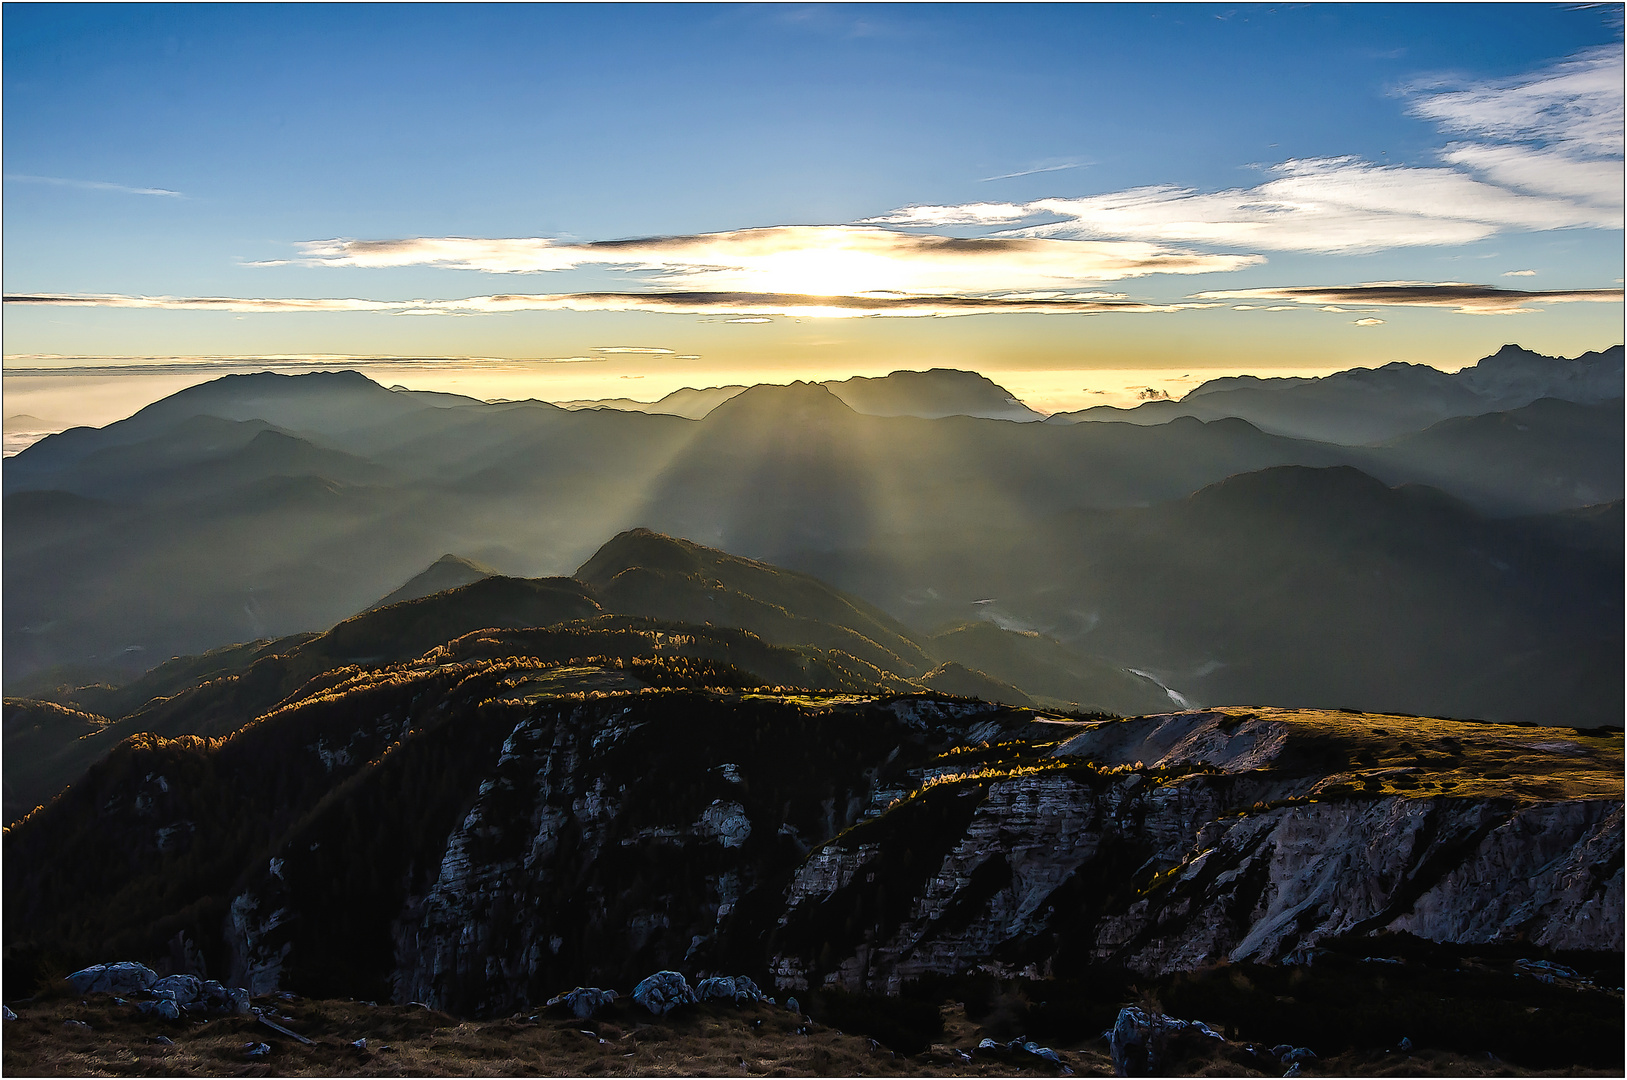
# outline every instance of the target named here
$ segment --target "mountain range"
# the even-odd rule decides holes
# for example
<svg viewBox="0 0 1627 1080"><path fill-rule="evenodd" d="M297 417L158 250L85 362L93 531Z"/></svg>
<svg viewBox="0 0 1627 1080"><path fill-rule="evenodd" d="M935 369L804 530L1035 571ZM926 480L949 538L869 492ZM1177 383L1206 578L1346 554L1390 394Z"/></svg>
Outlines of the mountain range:
<svg viewBox="0 0 1627 1080"><path fill-rule="evenodd" d="M27 698L98 681L122 684L170 657L324 630L368 607L454 578L398 588L448 552L487 571L524 579L569 574L614 535L639 526L811 574L878 607L925 643L969 623L988 623L1119 671L1141 671L1191 702L1248 700L1540 720L1557 708L1594 723L1620 719L1622 410L1605 377L1620 348L1564 362L1509 348L1446 381L1491 410L1461 417L1415 416L1422 427L1364 446L1272 434L1240 416L1175 417L1160 423L1019 423L943 411L1011 397L979 375L933 371L838 383L748 387L701 418L388 390L355 373L231 376L187 389L110 426L55 434L5 462L6 693ZM1055 699L1029 660L1000 669L945 654L936 684L971 689L977 671L1013 702ZM1286 387L1321 394L1391 378L1383 369ZM1237 402L1251 384L1197 398ZM1044 670L1086 670L1071 658Z"/></svg>
<svg viewBox="0 0 1627 1080"><path fill-rule="evenodd" d="M658 652L730 665L767 686L790 685L828 692L912 692L935 689L1029 706L1042 702L1054 708L1129 713L1167 708L1172 700L1156 681L1036 635L970 624L933 637L918 633L865 602L804 575L642 530L613 537L570 578L519 579L500 576L456 556L444 556L378 604L320 634L298 634L172 659L123 686L62 687L40 698L8 697L5 704L5 820L14 821L67 786L119 741L137 735L221 737L321 682L330 670L404 663L440 647L471 648L502 630L528 634L533 656L544 638L567 650L595 640L599 650L620 654L662 641Z"/></svg>
<svg viewBox="0 0 1627 1080"><path fill-rule="evenodd" d="M1045 418L986 377L974 372L936 368L923 372L900 370L883 377L856 377L819 383L856 413L880 416L914 416L931 419L955 415L1029 422ZM559 402L565 408L603 408L675 415L699 421L719 405L748 389L743 384L701 389L683 388L650 403L623 398Z"/></svg>
<svg viewBox="0 0 1627 1080"><path fill-rule="evenodd" d="M909 662L910 639L881 614L800 576L645 532L614 539L571 580L492 578L362 614L321 635L171 663L123 695L195 734L170 737L134 728L61 793L4 832L6 984L23 988L94 960L131 959L241 987L267 1003L274 993L422 1004L462 1016L524 1016L572 985L626 988L654 970L740 974L917 1051L926 1042L865 1020L1006 990L1028 1022L1073 1031L1136 983L1175 996L1219 970L1234 1004L1208 1003L1203 1014L1245 1032L1287 1017L1314 1028L1323 1051L1392 1045L1397 1023L1434 1046L1485 1047L1533 1063L1566 1031L1565 1058L1608 1066L1620 1057L1618 979L1622 929L1621 729L1512 725L1339 710L1224 708L1118 718L1019 708L916 689L843 649L772 644L776 634L825 634ZM615 592L647 603L758 620L761 631L594 612ZM35 725L84 725L90 714L59 705ZM1316 1002L1314 1020L1274 989L1294 969L1293 992ZM81 702L112 704L120 691L88 689ZM1369 976L1406 971L1391 993ZM1533 992L1532 972L1564 984Z"/></svg>
<svg viewBox="0 0 1627 1080"><path fill-rule="evenodd" d="M1301 438L1352 445L1376 443L1417 431L1443 419L1510 411L1547 397L1594 405L1622 397L1623 351L1620 345L1570 359L1539 354L1507 344L1498 352L1452 374L1426 365L1395 362L1376 368L1358 368L1319 378L1233 376L1207 381L1180 399L1149 401L1130 409L1102 406L1049 416L1047 423L1106 422L1162 424L1179 415L1201 418L1240 417L1265 430Z"/></svg>
<svg viewBox="0 0 1627 1080"><path fill-rule="evenodd" d="M389 391L354 373L234 376L185 390L117 424L47 437L5 464L4 957L6 986L56 1000L68 970L120 959L244 988L268 1008L294 994L525 1023L573 985L627 990L653 971L742 976L900 1054L929 1053L955 1008L998 1037L1102 1031L1130 998L1191 1011L1233 1038L1277 1040L1383 1063L1402 1036L1455 1054L1610 1070L1621 1065L1623 565L1621 392L1554 375L1598 366L1503 351L1474 412L1430 411L1359 445L1270 431L1239 415L1126 423L967 415L967 379L934 371L865 382L748 387L686 415ZM1305 391L1336 399L1351 372Z"/></svg>

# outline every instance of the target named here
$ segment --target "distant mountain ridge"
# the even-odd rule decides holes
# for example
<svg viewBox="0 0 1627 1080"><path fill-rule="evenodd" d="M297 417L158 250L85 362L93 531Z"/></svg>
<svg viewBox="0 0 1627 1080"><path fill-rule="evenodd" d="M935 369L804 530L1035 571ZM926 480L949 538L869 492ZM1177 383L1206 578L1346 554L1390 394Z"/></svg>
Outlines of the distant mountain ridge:
<svg viewBox="0 0 1627 1080"><path fill-rule="evenodd" d="M335 668L375 668L415 660L438 645L473 653L510 631L588 642L598 637L612 643L639 632L701 639L700 655L720 659L765 682L833 691L907 692L929 687L951 693L977 692L1012 704L1134 712L1165 707L1169 700L1152 681L1055 642L985 626L942 642L919 635L883 611L809 576L638 528L612 538L570 578L512 579L458 556L446 555L383 600L320 634L300 634L171 659L124 687L86 686L45 692L44 698L7 697L6 812L10 821L73 780L115 741L136 734L223 736ZM1043 671L1028 694L1000 678L1028 682L1035 671ZM992 677L974 669L987 661L1003 675ZM964 662L953 674L942 670L951 660Z"/></svg>
<svg viewBox="0 0 1627 1080"><path fill-rule="evenodd" d="M1243 419L1178 417L1164 423L1019 423L968 416L866 416L824 384L760 385L733 395L697 422L677 416L390 391L356 374L235 376L187 390L107 428L52 435L6 463L4 644L7 692L133 679L171 656L200 654L233 643L323 630L385 598L448 552L524 579L569 575L613 536L641 527L819 578L901 620L920 645L963 624L989 620L1013 632L1040 631L1121 668L1145 670L1181 695L1300 702L1522 718L1551 705L1607 716L1619 687L1607 646L1618 637L1605 547L1572 542L1604 519L1575 514L1622 498L1624 436L1620 406L1553 399L1443 422L1370 446L1345 446L1272 434ZM1290 492L1267 531L1217 530L1181 500L1251 473ZM1017 669L981 647L970 655L930 653L1039 699L1043 665ZM1346 484L1326 503L1284 480L1281 469L1356 470L1374 479L1371 497ZM1424 484L1461 503L1435 557L1405 537L1438 527L1427 502L1395 494ZM1336 664L1302 660L1274 626L1294 625L1307 641L1327 625L1348 628ZM1395 503L1388 535L1326 510L1340 499ZM1391 679L1373 661L1415 625L1435 627ZM885 669L902 653L858 630L872 646L825 643ZM750 590L725 589L708 601L754 612ZM1346 588L1344 565L1363 565L1372 585ZM641 572L655 597L691 595ZM1523 672L1497 693L1485 672ZM1278 548L1275 536L1304 535L1301 546ZM1460 608L1428 601L1442 588ZM1340 595L1348 613L1321 603Z"/></svg>
<svg viewBox="0 0 1627 1080"><path fill-rule="evenodd" d="M1038 421L1045 417L1016 399L1010 392L977 372L940 368L925 371L899 370L882 377L855 376L845 380L830 380L817 384L825 387L857 413L878 416L913 416L931 419L957 415L1028 422ZM716 407L749 389L741 384L701 389L682 388L652 403L625 398L582 400L559 402L560 407L574 409L604 408L675 415L698 420L708 416Z"/></svg>
<svg viewBox="0 0 1627 1080"><path fill-rule="evenodd" d="M823 385L858 413L880 416L913 416L930 419L956 415L1027 422L1042 420L1044 415L1026 406L1004 388L977 372L935 368L925 371L900 370L878 378L856 376L840 381L827 381Z"/></svg>
<svg viewBox="0 0 1627 1080"><path fill-rule="evenodd" d="M1050 416L1052 424L1110 421L1160 425L1180 415L1209 419L1229 416L1245 419L1268 432L1346 445L1366 445L1406 435L1448 418L1517 409L1545 397L1593 405L1624 396L1623 349L1621 345L1569 359L1542 355L1511 344L1453 375L1425 365L1396 362L1377 368L1357 368L1318 378L1272 378L1233 376L1207 381L1178 401L1152 401L1127 409L1107 405Z"/></svg>

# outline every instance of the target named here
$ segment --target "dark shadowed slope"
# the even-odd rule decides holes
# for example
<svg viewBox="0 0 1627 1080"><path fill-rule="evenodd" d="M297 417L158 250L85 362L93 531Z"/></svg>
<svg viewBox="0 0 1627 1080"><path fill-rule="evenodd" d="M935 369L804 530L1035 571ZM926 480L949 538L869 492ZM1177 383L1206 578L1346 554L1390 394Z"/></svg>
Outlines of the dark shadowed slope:
<svg viewBox="0 0 1627 1080"><path fill-rule="evenodd" d="M1619 556L1558 549L1519 524L1488 519L1432 488L1387 486L1353 469L1280 468L1235 477L1184 499L1145 511L1074 514L1046 546L1023 552L1051 572L1032 583L1025 610L1043 626L1071 611L1091 612L1094 627L1075 642L1098 653L1162 673L1167 684L1203 702L1248 700L1541 721L1569 717L1585 723L1619 723L1622 713L1622 569Z"/></svg>
<svg viewBox="0 0 1627 1080"><path fill-rule="evenodd" d="M1373 449L1368 470L1389 481L1423 482L1449 490L1480 508L1502 513L1525 513L1554 511L1620 499L1623 494L1625 441L1622 398L1586 404L1544 397L1518 409L1444 420L1420 432L1395 438Z"/></svg>
<svg viewBox="0 0 1627 1080"><path fill-rule="evenodd" d="M20 740L5 759L8 815L16 817L54 794L118 740L139 732L222 736L294 695L320 692L325 671L376 668L418 659L445 642L458 642L447 662L462 657L502 658L510 647L555 661L614 654L664 640L659 649L725 664L763 683L826 690L913 690L922 686L1030 705L1032 696L998 677L941 664L951 656L990 657L1023 679L1042 671L1043 693L1061 707L1131 711L1162 707L1165 700L1151 683L1032 635L1008 635L1001 648L930 650L906 627L869 605L810 577L640 529L613 537L573 578L519 579L493 575L422 597L374 607L318 635L297 635L171 660L126 686L63 686L41 677L26 685L50 702L8 699ZM442 559L431 571L455 576L478 571L462 560ZM101 723L96 740L65 719L84 713ZM1066 656L1066 671L1057 670L1056 655Z"/></svg>
<svg viewBox="0 0 1627 1080"><path fill-rule="evenodd" d="M607 610L698 624L713 623L747 629L778 645L801 644L845 651L883 669L907 677L921 674L932 663L911 630L884 613L809 576L641 529L617 535L575 573L578 579L593 586Z"/></svg>
<svg viewBox="0 0 1627 1080"><path fill-rule="evenodd" d="M1190 496L1145 508L1073 511L1033 523L987 522L983 528L944 535L937 546L901 557L885 548L831 552L802 564L843 588L866 596L912 625L947 630L972 620L1040 632L1122 668L1143 670L1194 702L1261 701L1540 721L1564 714L1590 724L1619 724L1623 710L1620 505L1510 519L1491 518L1431 488L1386 485L1354 469L1285 467L1238 475ZM1036 695L1035 672L1023 678L986 656L947 655Z"/></svg>
<svg viewBox="0 0 1627 1080"><path fill-rule="evenodd" d="M1051 638L1037 633L1004 629L991 622L969 622L929 638L926 645L935 655L956 661L995 680L1021 687L1041 705L1068 709L1093 707L1130 715L1166 709L1175 704L1160 686L1148 678L1079 651Z"/></svg>

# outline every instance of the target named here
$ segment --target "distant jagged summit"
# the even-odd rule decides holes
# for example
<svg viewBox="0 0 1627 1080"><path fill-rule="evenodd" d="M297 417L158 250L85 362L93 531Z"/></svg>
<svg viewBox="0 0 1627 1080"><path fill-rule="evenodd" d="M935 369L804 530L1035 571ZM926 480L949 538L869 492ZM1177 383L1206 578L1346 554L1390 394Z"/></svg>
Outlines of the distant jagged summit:
<svg viewBox="0 0 1627 1080"><path fill-rule="evenodd" d="M1623 351L1621 344L1570 359L1546 356L1512 344L1454 374L1427 365L1395 362L1374 368L1356 368L1317 378L1271 378L1232 376L1207 381L1178 401L1152 401L1129 410L1105 405L1049 417L1050 424L1107 421L1159 426L1180 415L1208 419L1239 417L1270 433L1354 446L1374 444L1419 431L1444 419L1518 409L1544 397L1592 405L1624 396Z"/></svg>
<svg viewBox="0 0 1627 1080"><path fill-rule="evenodd" d="M1506 344L1498 352L1459 372L1456 377L1476 393L1496 401L1503 408L1517 407L1539 398L1550 397L1579 402L1593 403L1623 396L1624 373L1622 345L1583 354L1573 359L1540 354L1514 344Z"/></svg>

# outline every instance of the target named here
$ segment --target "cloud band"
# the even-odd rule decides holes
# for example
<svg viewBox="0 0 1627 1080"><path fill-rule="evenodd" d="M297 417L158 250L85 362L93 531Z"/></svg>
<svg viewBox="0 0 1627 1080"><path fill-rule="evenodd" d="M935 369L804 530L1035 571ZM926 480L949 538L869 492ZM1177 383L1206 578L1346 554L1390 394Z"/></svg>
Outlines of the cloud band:
<svg viewBox="0 0 1627 1080"><path fill-rule="evenodd" d="M1213 291L1195 294L1199 300L1279 300L1311 305L1343 304L1357 306L1414 306L1451 308L1465 314L1503 314L1524 313L1535 310L1524 305L1534 302L1558 303L1577 302L1621 302L1624 294L1620 289L1595 289L1536 291L1514 290L1462 283L1428 283L1381 282L1346 286L1298 286L1241 290Z"/></svg>
<svg viewBox="0 0 1627 1080"><path fill-rule="evenodd" d="M940 317L977 314L1079 314L1167 312L1218 305L1204 302L1152 304L1109 295L1013 295L994 297L940 296L817 296L795 293L760 293L673 291L665 292L598 292L559 294L502 294L443 300L386 301L357 299L154 297L107 294L14 294L3 297L6 304L178 310L208 310L242 313L374 312L378 313L468 315L536 311L657 311L675 314L819 317Z"/></svg>

